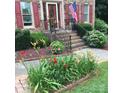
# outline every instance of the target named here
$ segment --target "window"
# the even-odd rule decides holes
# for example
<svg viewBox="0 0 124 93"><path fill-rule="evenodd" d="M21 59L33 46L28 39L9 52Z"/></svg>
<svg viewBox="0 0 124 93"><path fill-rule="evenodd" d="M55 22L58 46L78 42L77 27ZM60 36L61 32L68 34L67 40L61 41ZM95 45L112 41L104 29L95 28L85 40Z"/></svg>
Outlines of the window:
<svg viewBox="0 0 124 93"><path fill-rule="evenodd" d="M84 20L85 22L89 22L89 7L88 3L85 3L84 6Z"/></svg>
<svg viewBox="0 0 124 93"><path fill-rule="evenodd" d="M23 19L23 22L24 26L31 26L32 24L32 20L31 9L30 2L26 2L22 1L21 3L21 7Z"/></svg>

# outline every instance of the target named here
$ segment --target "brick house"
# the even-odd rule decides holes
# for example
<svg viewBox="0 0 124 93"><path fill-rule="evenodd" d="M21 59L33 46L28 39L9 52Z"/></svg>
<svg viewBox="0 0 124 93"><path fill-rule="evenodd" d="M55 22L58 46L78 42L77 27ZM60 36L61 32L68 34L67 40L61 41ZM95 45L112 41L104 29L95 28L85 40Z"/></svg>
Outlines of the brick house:
<svg viewBox="0 0 124 93"><path fill-rule="evenodd" d="M19 28L29 28L36 29L41 28L45 30L49 30L50 28L50 19L55 21L55 27L58 28L65 28L70 25L70 20L71 16L69 10L69 4L75 0L29 0L31 1L23 0L15 0L15 9L16 23L16 27ZM93 25L94 24L95 14L95 0L76 0L77 10L78 22L84 22L89 23Z"/></svg>

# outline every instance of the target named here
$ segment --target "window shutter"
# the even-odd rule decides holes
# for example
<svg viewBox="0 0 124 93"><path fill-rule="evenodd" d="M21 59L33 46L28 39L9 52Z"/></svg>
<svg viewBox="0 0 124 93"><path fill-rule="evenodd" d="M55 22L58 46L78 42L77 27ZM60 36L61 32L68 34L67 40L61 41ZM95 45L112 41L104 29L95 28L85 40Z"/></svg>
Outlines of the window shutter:
<svg viewBox="0 0 124 93"><path fill-rule="evenodd" d="M17 28L23 28L23 25L21 12L20 1L15 1L15 9L16 21Z"/></svg>
<svg viewBox="0 0 124 93"><path fill-rule="evenodd" d="M35 26L36 28L40 27L40 18L39 13L37 0L32 0L33 12L34 16L34 20Z"/></svg>
<svg viewBox="0 0 124 93"><path fill-rule="evenodd" d="M65 4L65 21L66 25L69 25L69 4Z"/></svg>
<svg viewBox="0 0 124 93"><path fill-rule="evenodd" d="M93 4L89 5L89 21L92 25L93 21L93 5L91 5Z"/></svg>

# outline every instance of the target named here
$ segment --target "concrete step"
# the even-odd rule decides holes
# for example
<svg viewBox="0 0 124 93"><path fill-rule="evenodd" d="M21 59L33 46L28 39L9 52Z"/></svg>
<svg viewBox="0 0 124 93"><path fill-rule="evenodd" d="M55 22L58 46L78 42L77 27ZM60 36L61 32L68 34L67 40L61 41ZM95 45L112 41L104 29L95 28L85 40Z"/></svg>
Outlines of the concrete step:
<svg viewBox="0 0 124 93"><path fill-rule="evenodd" d="M73 48L79 47L84 45L86 45L82 42L78 43L75 43L70 46Z"/></svg>
<svg viewBox="0 0 124 93"><path fill-rule="evenodd" d="M84 45L85 46L75 47L77 48L72 48L72 52L75 51L81 50L85 48L88 48L88 46Z"/></svg>
<svg viewBox="0 0 124 93"><path fill-rule="evenodd" d="M82 39L75 39L71 40L72 45L73 44L83 42ZM70 41L67 39L65 43L70 43Z"/></svg>
<svg viewBox="0 0 124 93"><path fill-rule="evenodd" d="M72 35L71 40L80 39L80 37L78 36L73 36Z"/></svg>
<svg viewBox="0 0 124 93"><path fill-rule="evenodd" d="M71 40L71 42L72 44L77 43L83 42L82 41L82 39L75 39Z"/></svg>

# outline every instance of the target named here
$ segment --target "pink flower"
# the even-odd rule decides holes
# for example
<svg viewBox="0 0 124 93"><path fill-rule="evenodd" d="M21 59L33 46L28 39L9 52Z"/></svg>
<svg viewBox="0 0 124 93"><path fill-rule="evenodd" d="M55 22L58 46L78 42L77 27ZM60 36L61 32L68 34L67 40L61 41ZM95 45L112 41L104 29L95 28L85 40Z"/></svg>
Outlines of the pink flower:
<svg viewBox="0 0 124 93"><path fill-rule="evenodd" d="M51 47L49 47L48 50L51 50Z"/></svg>
<svg viewBox="0 0 124 93"><path fill-rule="evenodd" d="M60 48L57 49L60 50Z"/></svg>

